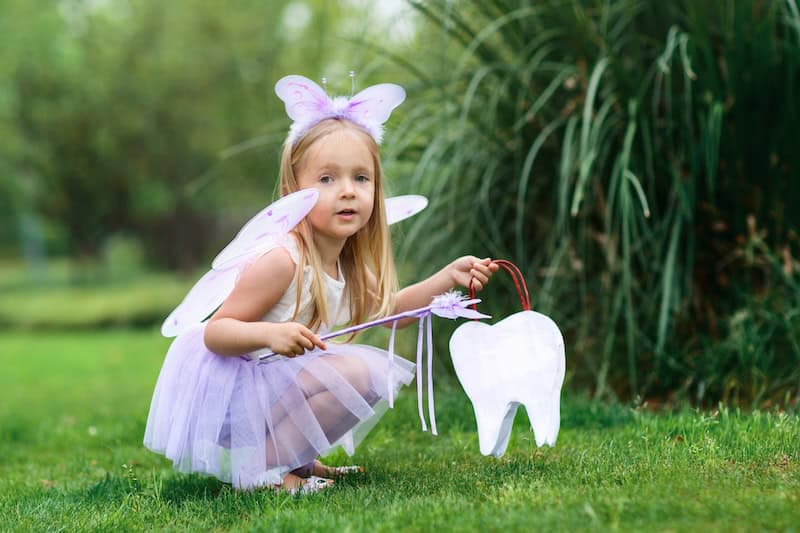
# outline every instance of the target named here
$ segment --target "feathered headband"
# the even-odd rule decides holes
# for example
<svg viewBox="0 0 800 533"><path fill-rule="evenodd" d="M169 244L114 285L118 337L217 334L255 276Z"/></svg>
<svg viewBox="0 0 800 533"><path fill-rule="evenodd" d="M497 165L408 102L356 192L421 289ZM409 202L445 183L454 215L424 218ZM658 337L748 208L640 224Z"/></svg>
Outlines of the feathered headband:
<svg viewBox="0 0 800 533"><path fill-rule="evenodd" d="M340 118L348 120L360 126L370 134L377 144L381 144L383 133L383 123L387 121L393 109L405 100L405 90L397 84L379 84L366 88L350 98L338 96L331 99L322 88L310 79L297 75L289 75L276 82L275 91L278 97L285 103L287 115L293 120L287 140L288 144L293 144L318 122L330 118Z"/></svg>

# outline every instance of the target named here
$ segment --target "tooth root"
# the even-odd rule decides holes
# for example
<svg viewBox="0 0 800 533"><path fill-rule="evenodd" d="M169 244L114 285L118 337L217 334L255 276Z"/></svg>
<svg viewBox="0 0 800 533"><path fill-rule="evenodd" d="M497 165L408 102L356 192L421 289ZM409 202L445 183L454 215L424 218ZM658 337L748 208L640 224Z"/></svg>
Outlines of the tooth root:
<svg viewBox="0 0 800 533"><path fill-rule="evenodd" d="M519 404L515 402L490 402L484 401L478 405L474 405L481 453L486 456L491 455L498 457L502 456L507 446L514 418Z"/></svg>
<svg viewBox="0 0 800 533"><path fill-rule="evenodd" d="M524 404L531 424L531 428L534 433L536 443L539 448L544 445L555 446L560 426L560 418L559 414L560 406L560 397L555 397L546 402L527 402Z"/></svg>
<svg viewBox="0 0 800 533"><path fill-rule="evenodd" d="M565 372L564 356L552 358L556 362L552 372L552 383L544 384L537 390L532 389L531 394L527 395L527 400L523 402L531 424L531 428L534 433L537 446L540 447L544 445L555 446L560 426L560 394Z"/></svg>

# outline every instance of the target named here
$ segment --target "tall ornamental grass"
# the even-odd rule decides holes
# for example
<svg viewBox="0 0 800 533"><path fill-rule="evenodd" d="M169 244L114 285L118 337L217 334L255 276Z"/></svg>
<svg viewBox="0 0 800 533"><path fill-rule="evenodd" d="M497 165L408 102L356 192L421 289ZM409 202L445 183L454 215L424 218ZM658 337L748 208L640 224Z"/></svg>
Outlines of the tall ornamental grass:
<svg viewBox="0 0 800 533"><path fill-rule="evenodd" d="M477 252L514 260L527 275L535 309L553 316L566 333L569 377L575 385L589 386L597 396L684 398L700 402L731 400L756 403L796 401L800 379L799 212L793 208L800 199L800 113L800 12L796 0L647 1L523 0L413 0L429 50L423 63L407 64L417 101L398 130L410 189L429 195L432 204L410 227L403 242L416 261L434 268L458 253ZM515 297L509 283L494 283L484 296L486 309L499 316L514 311Z"/></svg>

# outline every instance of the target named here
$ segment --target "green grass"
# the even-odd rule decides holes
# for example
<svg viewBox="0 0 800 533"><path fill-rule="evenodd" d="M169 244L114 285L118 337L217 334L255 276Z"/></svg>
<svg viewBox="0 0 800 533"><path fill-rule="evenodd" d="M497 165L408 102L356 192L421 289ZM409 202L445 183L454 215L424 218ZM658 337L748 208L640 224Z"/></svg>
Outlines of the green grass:
<svg viewBox="0 0 800 533"><path fill-rule="evenodd" d="M770 412L745 413L724 408L710 413L687 410L656 415L640 407L594 404L565 393L561 432L556 448L536 449L524 415L518 414L508 453L500 460L480 456L470 404L458 386L442 382L436 398L440 437L419 432L414 395L406 392L351 459L367 468L365 475L341 481L330 493L299 499L268 492L238 493L213 479L175 473L167 460L144 449L141 443L150 396L168 342L153 331L112 330L92 333L0 333L0 514L0 530L138 530L142 529L335 530L534 530L538 529L717 530L795 529L800 521L800 447L797 443L800 421L797 414ZM349 460L339 452L330 459L337 465Z"/></svg>
<svg viewBox="0 0 800 533"><path fill-rule="evenodd" d="M99 270L91 280L77 283L75 272L80 272L80 265L74 262L55 261L38 275L25 270L21 263L14 261L0 262L0 330L20 329L31 331L66 329L86 329L111 326L134 326L141 327L159 324L183 297L199 275L191 276L164 273L137 271L115 276Z"/></svg>

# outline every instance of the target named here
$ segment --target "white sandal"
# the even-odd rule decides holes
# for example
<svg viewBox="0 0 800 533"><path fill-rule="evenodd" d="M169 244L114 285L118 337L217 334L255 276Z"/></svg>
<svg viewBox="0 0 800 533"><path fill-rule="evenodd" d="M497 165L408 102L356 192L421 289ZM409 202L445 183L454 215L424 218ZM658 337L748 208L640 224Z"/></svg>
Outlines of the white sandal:
<svg viewBox="0 0 800 533"><path fill-rule="evenodd" d="M311 476L307 478L299 478L303 480L299 486L292 488L285 487L284 484L277 485L273 485L272 489L279 492L285 492L293 496L302 495L308 495L316 493L331 487L334 485L334 480L316 476Z"/></svg>
<svg viewBox="0 0 800 533"><path fill-rule="evenodd" d="M307 495L316 493L331 487L334 485L334 480L316 476L311 476L308 478L304 479L302 485L293 489L289 489L288 492L293 495Z"/></svg>
<svg viewBox="0 0 800 533"><path fill-rule="evenodd" d="M355 465L345 466L329 466L324 464L317 460L315 463L315 467L318 467L326 469L326 474L332 477L347 476L345 475L359 474L364 472L364 468L360 466Z"/></svg>
<svg viewBox="0 0 800 533"><path fill-rule="evenodd" d="M364 468L360 466L353 465L349 466L341 466L327 467L332 476L342 476L355 474L359 474L364 472Z"/></svg>

